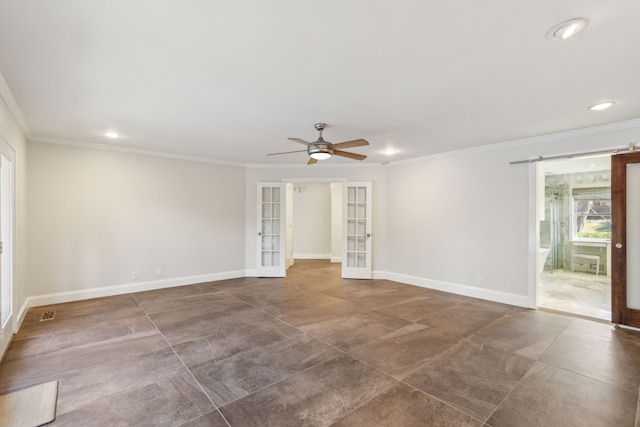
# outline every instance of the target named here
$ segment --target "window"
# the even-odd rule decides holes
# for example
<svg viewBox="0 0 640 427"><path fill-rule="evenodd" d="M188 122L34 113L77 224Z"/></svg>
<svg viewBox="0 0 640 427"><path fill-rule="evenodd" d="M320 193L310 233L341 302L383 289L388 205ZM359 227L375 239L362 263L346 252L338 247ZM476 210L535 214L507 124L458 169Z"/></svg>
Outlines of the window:
<svg viewBox="0 0 640 427"><path fill-rule="evenodd" d="M611 214L611 202L610 187L602 187L600 188L574 188L572 191L574 206L573 216L575 227L575 237L585 239L610 239L612 235Z"/></svg>

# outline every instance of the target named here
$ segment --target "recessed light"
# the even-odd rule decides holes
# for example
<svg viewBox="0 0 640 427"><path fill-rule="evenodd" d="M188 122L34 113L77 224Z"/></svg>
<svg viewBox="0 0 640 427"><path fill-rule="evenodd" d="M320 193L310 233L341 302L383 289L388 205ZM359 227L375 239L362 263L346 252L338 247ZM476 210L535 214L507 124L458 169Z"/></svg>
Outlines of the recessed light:
<svg viewBox="0 0 640 427"><path fill-rule="evenodd" d="M103 132L103 134L105 137L116 139L114 138L118 138L121 136L118 132L114 131L107 131Z"/></svg>
<svg viewBox="0 0 640 427"><path fill-rule="evenodd" d="M547 31L546 36L549 39L554 39L565 40L577 34L586 26L587 22L585 19L580 18L576 18L561 23L553 27Z"/></svg>
<svg viewBox="0 0 640 427"><path fill-rule="evenodd" d="M383 151L383 154L388 155L392 155L398 153L398 150L393 148L388 148Z"/></svg>
<svg viewBox="0 0 640 427"><path fill-rule="evenodd" d="M608 102L604 102L593 105L589 107L590 110L595 111L599 111L607 109L613 105L614 105L614 102L606 101Z"/></svg>

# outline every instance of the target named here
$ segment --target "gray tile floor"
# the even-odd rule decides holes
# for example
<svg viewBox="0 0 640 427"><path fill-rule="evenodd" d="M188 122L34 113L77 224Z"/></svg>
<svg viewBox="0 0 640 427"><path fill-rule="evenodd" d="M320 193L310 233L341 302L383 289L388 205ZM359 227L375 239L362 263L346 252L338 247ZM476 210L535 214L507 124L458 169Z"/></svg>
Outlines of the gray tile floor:
<svg viewBox="0 0 640 427"><path fill-rule="evenodd" d="M31 309L0 366L0 393L53 379L60 380L57 420L52 425L93 426L491 426L634 426L640 382L640 334L591 321L468 298L382 280L361 281L339 279L339 266L325 261L298 261L286 279L244 278L56 305ZM41 313L52 309L57 312L54 320L39 322Z"/></svg>

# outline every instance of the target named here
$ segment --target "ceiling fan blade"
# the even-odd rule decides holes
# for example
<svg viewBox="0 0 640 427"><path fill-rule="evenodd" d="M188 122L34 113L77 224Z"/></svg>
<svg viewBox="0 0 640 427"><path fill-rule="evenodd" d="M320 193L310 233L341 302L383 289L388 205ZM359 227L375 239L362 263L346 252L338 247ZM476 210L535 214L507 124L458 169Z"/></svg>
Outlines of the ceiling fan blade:
<svg viewBox="0 0 640 427"><path fill-rule="evenodd" d="M361 146L365 146L369 145L368 141L367 141L363 139L356 139L358 140L347 141L339 143L333 144L333 147L338 149L345 148L357 147Z"/></svg>
<svg viewBox="0 0 640 427"><path fill-rule="evenodd" d="M308 162L307 161L307 165L309 165L314 164L318 162L318 160L313 158L310 158Z"/></svg>
<svg viewBox="0 0 640 427"><path fill-rule="evenodd" d="M352 159L359 160L364 160L368 156L364 155L358 154L334 149L334 150L333 154L336 155L349 158Z"/></svg>
<svg viewBox="0 0 640 427"><path fill-rule="evenodd" d="M298 142L305 145L311 145L310 143L298 138L287 138L292 141Z"/></svg>
<svg viewBox="0 0 640 427"><path fill-rule="evenodd" d="M268 156L278 155L285 154L294 153L303 152L307 152L306 148L305 150L299 150L284 152L274 153L270 153L266 155Z"/></svg>

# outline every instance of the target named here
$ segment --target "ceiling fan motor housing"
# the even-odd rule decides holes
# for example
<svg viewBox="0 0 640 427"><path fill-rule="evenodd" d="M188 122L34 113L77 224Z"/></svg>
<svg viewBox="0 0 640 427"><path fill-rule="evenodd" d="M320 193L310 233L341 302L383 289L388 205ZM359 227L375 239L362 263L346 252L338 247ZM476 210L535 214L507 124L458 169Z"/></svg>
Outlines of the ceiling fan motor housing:
<svg viewBox="0 0 640 427"><path fill-rule="evenodd" d="M310 144L307 148L308 153L312 158L321 159L327 158L331 157L334 153L334 149L331 143L320 140Z"/></svg>

